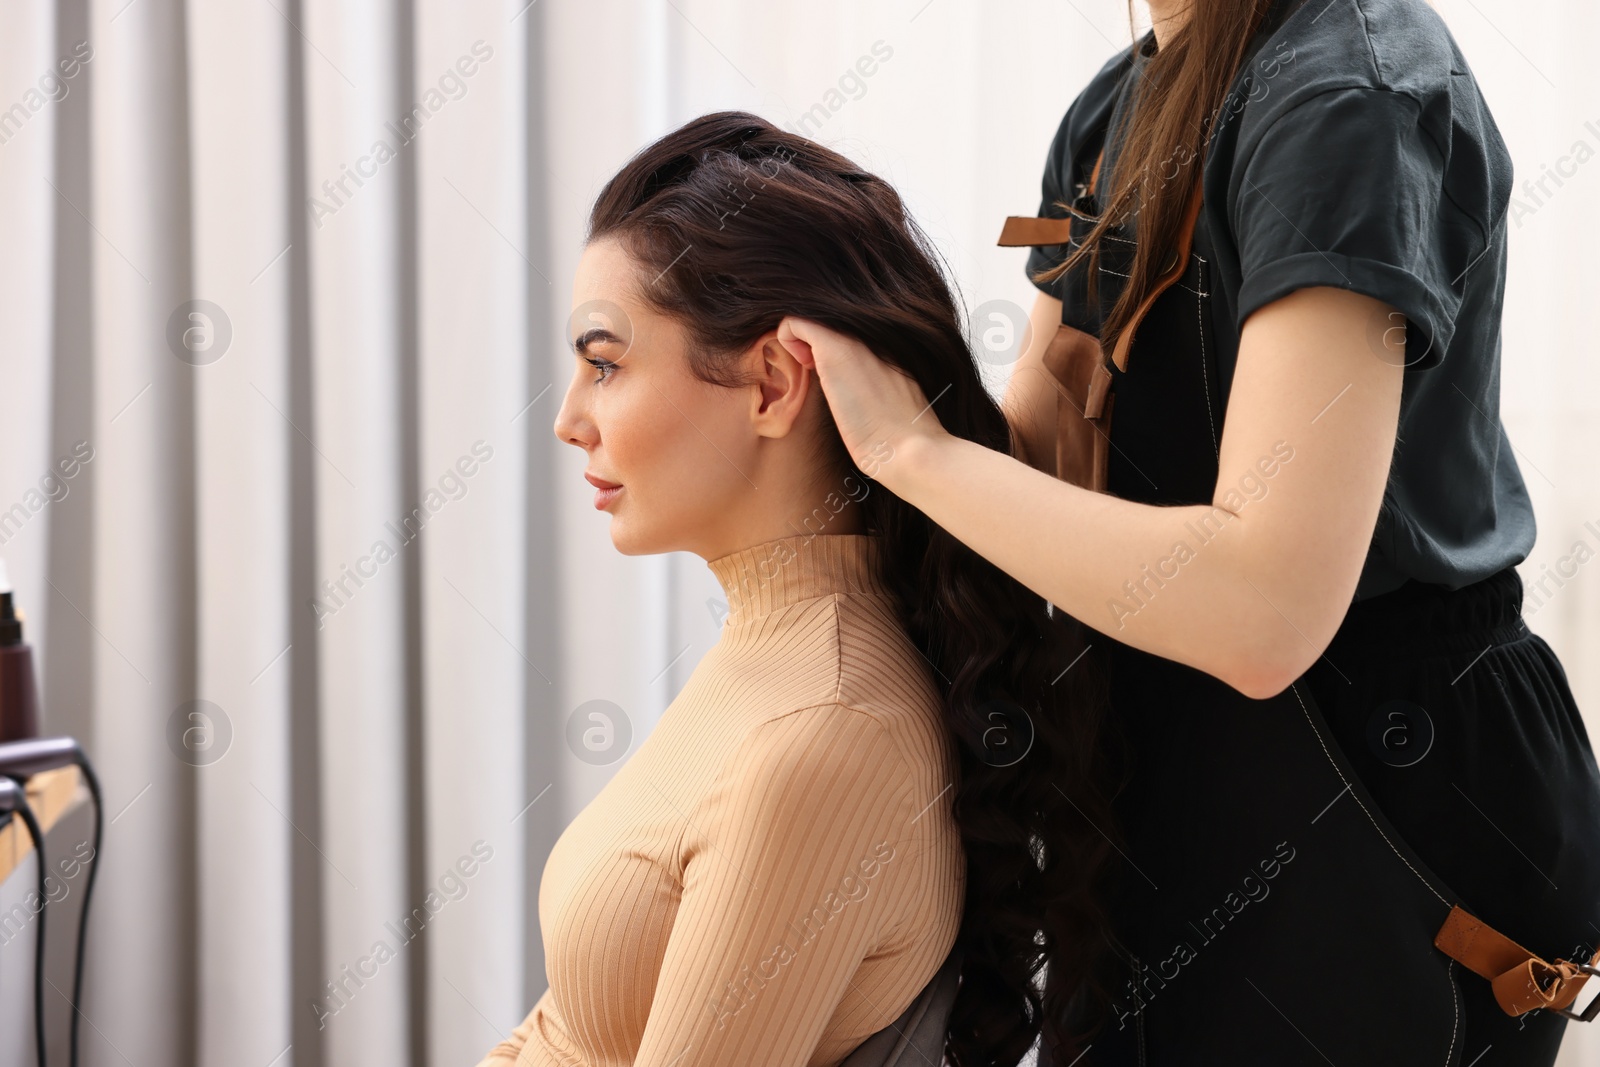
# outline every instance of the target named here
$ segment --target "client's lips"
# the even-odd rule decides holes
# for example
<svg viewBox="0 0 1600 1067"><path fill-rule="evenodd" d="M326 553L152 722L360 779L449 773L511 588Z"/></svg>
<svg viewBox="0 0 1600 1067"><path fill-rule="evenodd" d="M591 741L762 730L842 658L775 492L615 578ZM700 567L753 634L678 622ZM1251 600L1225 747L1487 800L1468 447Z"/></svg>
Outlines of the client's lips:
<svg viewBox="0 0 1600 1067"><path fill-rule="evenodd" d="M594 506L598 509L602 510L613 501L623 488L620 483L613 483L596 477L585 472L584 476L587 481L597 489L594 500Z"/></svg>

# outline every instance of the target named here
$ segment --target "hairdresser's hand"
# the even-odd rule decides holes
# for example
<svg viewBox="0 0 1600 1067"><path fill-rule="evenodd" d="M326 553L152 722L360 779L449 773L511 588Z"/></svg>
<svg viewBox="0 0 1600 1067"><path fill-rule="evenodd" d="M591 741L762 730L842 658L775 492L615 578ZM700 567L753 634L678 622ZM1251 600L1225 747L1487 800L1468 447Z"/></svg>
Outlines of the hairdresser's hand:
<svg viewBox="0 0 1600 1067"><path fill-rule="evenodd" d="M801 364L814 367L847 450L863 473L893 490L894 456L908 446L948 437L919 385L911 376L880 359L861 341L806 319L787 317L778 325L778 340Z"/></svg>

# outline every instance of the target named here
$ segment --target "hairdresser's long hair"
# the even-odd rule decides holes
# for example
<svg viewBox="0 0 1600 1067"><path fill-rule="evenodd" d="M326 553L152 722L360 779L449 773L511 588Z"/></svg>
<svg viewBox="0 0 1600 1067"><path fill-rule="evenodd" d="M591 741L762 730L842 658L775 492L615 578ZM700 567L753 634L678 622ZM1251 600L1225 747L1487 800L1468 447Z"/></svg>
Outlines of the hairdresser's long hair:
<svg viewBox="0 0 1600 1067"><path fill-rule="evenodd" d="M1122 131L1110 131L1107 138L1120 137L1114 173L1102 176L1102 210L1087 236L1060 264L1036 275L1037 282L1053 282L1087 256L1090 260L1089 286L1098 280L1102 240L1108 233L1136 219L1137 237L1129 277L1101 326L1100 341L1108 353L1169 265L1173 250L1178 246L1187 203L1211 135L1222 116L1229 88L1245 57L1244 52L1272 6L1273 0L1189 0L1191 10L1183 25L1146 60L1127 106ZM1133 19L1133 0L1129 0L1130 26Z"/></svg>
<svg viewBox="0 0 1600 1067"><path fill-rule="evenodd" d="M965 951L962 981L948 1032L948 1056L957 1067L1016 1064L1041 1033L1053 1049L1078 1049L1087 1027L1073 1020L1098 1017L1108 998L1095 972L1110 938L1103 903L1113 827L1101 753L1107 674L1079 625L884 489L860 501L867 529L883 537L882 569L909 636L932 664L960 759L954 804L967 862L966 900L957 944ZM616 238L650 280L640 294L687 329L692 372L705 382L734 385L733 360L792 314L855 337L918 382L946 431L1005 453L1013 443L1006 419L980 380L941 261L890 185L828 149L750 114L725 111L696 119L643 150L608 183L591 211L588 239ZM830 460L840 476L867 477L852 461L829 420ZM1048 959L1048 990L1038 989Z"/></svg>

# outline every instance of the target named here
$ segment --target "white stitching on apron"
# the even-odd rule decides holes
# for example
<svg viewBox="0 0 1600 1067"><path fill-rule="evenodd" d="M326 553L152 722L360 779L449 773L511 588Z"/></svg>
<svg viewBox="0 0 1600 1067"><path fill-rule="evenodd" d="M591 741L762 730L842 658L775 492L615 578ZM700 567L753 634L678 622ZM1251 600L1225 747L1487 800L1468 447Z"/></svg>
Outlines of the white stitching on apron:
<svg viewBox="0 0 1600 1067"><path fill-rule="evenodd" d="M1301 707L1307 722L1311 727L1331 766L1350 792L1351 798L1366 816L1374 829L1397 856L1432 895L1448 906L1449 902L1439 895L1432 885L1415 869L1384 832L1355 792L1350 781L1345 778L1337 763L1333 760L1305 705L1297 682L1290 687ZM1447 969L1447 978L1450 982L1455 1015L1452 1026L1451 1046L1444 1063L1449 1066L1460 1018L1460 1008L1457 999L1459 991L1453 975L1454 960L1450 960Z"/></svg>
<svg viewBox="0 0 1600 1067"><path fill-rule="evenodd" d="M1207 354L1204 337L1204 313L1205 307L1202 296L1197 293L1197 324L1200 343L1200 359L1208 417L1214 447L1220 463L1220 450L1209 390L1209 376L1207 366ZM1204 269L1206 261L1197 255L1201 265L1197 279L1200 286L1207 289Z"/></svg>
<svg viewBox="0 0 1600 1067"><path fill-rule="evenodd" d="M1317 730L1300 694L1298 682L1291 684L1291 688L1302 708L1303 715L1311 726L1324 753L1335 772L1350 791L1352 798L1367 817L1374 829L1402 862L1436 899L1449 908L1450 903L1437 892L1429 881L1420 874L1394 845L1353 790L1353 784L1344 776L1337 763L1332 758L1322 737L1321 732Z"/></svg>
<svg viewBox="0 0 1600 1067"><path fill-rule="evenodd" d="M1202 292L1183 284L1182 282L1174 282L1175 286L1193 294L1199 297L1208 297L1212 294L1208 292ZM1099 268L1103 273L1115 275L1122 278L1127 279L1132 276L1103 266Z"/></svg>
<svg viewBox="0 0 1600 1067"><path fill-rule="evenodd" d="M1447 975L1451 981L1453 1007L1455 1011L1451 1041L1445 1060L1446 1067L1451 1063L1455 1041L1456 1027L1460 1019L1460 1010L1459 989L1453 971L1456 962L1453 958L1448 961L1447 968Z"/></svg>

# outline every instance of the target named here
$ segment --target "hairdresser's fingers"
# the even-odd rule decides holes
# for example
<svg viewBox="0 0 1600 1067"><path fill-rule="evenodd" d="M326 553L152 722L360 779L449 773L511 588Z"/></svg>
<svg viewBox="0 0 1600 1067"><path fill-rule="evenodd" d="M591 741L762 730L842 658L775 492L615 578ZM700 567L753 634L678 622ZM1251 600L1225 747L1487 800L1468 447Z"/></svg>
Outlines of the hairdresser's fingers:
<svg viewBox="0 0 1600 1067"><path fill-rule="evenodd" d="M805 319L785 319L778 332L781 343L786 336L810 348L821 385L840 434L849 452L860 466L867 457L880 457L908 434L935 434L943 431L913 376L881 359L860 341Z"/></svg>
<svg viewBox="0 0 1600 1067"><path fill-rule="evenodd" d="M786 330L789 320L785 319L780 325L778 332L779 343L802 365L815 368L815 357L810 344L799 339L792 330Z"/></svg>
<svg viewBox="0 0 1600 1067"><path fill-rule="evenodd" d="M777 332L779 340L802 362L808 362L816 367L826 393L833 387L858 393L863 402L887 395L907 399L916 398L918 405L912 412L919 411L926 400L915 380L908 372L883 360L859 339L807 320L791 317L781 321ZM810 356L809 361L800 354L801 348Z"/></svg>
<svg viewBox="0 0 1600 1067"><path fill-rule="evenodd" d="M780 322L777 338L804 363L801 348L809 356L837 430L848 452L859 465L862 457L881 436L878 395L872 384L869 364L878 362L858 341L809 320L791 317Z"/></svg>
<svg viewBox="0 0 1600 1067"><path fill-rule="evenodd" d="M871 353L856 339L810 320L791 316L781 320L777 331L778 339L802 362L816 369L826 391L835 376L860 363L860 356Z"/></svg>
<svg viewBox="0 0 1600 1067"><path fill-rule="evenodd" d="M856 339L810 320L791 316L781 320L777 331L779 340L793 351L802 346L810 357L809 364L815 366L824 380L842 364L849 360L851 347L863 348Z"/></svg>

